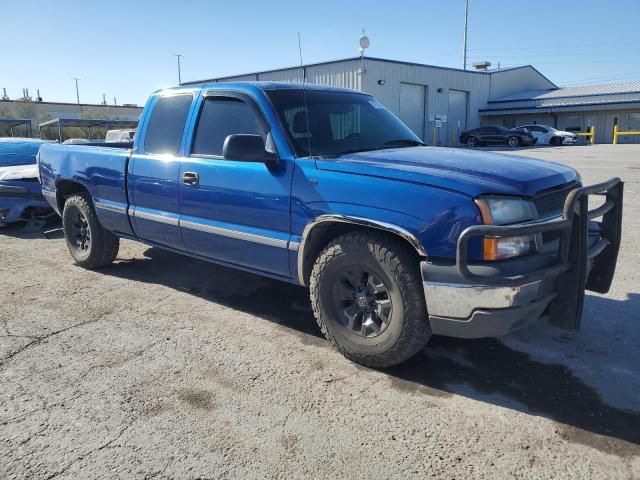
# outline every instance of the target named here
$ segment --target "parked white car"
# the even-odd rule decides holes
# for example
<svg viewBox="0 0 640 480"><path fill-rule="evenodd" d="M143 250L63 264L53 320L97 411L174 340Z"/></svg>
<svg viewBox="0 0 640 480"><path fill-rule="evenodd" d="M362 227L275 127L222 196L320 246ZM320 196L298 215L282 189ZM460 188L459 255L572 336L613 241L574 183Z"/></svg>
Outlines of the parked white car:
<svg viewBox="0 0 640 480"><path fill-rule="evenodd" d="M105 142L109 143L118 142L132 142L136 129L116 129L114 130L108 130L105 138Z"/></svg>
<svg viewBox="0 0 640 480"><path fill-rule="evenodd" d="M539 125L523 125L516 128L523 128L531 132L537 140L536 144L541 145L568 145L577 143L578 138L576 134L571 132L558 130L553 127L545 125Z"/></svg>

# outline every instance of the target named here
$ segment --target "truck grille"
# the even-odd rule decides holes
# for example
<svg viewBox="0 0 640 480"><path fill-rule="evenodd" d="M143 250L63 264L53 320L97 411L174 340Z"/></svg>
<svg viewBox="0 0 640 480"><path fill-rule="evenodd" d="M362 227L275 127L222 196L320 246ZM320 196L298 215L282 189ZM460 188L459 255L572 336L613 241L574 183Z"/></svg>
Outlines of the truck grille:
<svg viewBox="0 0 640 480"><path fill-rule="evenodd" d="M563 209L565 201L568 195L573 189L577 188L577 184L574 182L569 183L569 184L540 192L532 199L536 207L540 217L546 217L561 213Z"/></svg>

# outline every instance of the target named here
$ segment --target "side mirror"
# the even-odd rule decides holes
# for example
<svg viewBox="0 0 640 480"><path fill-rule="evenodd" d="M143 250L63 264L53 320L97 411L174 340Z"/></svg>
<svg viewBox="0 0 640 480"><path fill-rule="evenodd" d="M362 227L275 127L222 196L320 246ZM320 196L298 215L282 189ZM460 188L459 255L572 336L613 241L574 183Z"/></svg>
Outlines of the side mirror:
<svg viewBox="0 0 640 480"><path fill-rule="evenodd" d="M224 159L229 160L251 162L260 162L272 164L277 163L278 157L274 153L266 152L265 143L260 135L254 134L233 134L226 137L223 147L223 155Z"/></svg>

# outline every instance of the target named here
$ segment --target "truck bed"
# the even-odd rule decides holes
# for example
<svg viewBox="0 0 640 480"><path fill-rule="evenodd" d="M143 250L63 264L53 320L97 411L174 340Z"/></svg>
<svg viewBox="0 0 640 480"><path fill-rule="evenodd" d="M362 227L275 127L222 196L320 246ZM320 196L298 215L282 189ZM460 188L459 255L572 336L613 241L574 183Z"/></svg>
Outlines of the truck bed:
<svg viewBox="0 0 640 480"><path fill-rule="evenodd" d="M101 143L96 145L88 144L70 145L48 144L42 146L39 153L41 178L43 193L50 201L57 196L64 195L66 182L72 181L82 185L92 195L97 215L102 225L109 230L129 235L134 235L127 217L128 197L126 180L128 164L131 153L131 149L115 143ZM56 210L61 214L59 201Z"/></svg>

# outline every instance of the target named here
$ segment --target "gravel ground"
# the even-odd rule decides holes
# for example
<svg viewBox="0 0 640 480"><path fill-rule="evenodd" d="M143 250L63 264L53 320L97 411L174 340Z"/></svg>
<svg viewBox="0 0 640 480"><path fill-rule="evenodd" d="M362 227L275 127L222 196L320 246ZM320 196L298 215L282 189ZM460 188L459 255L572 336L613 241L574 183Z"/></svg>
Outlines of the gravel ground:
<svg viewBox="0 0 640 480"><path fill-rule="evenodd" d="M363 368L344 359L321 338L304 289L179 256L125 240L115 265L93 273L74 266L61 238L46 240L41 233L12 228L0 232L0 478L287 478L466 478L580 478L623 479L640 478L640 237L640 146L595 146L526 149L520 153L557 161L579 168L588 183L619 175L626 181L624 244L612 293L587 297L582 331L574 335L546 326L533 327L501 339L466 341L435 337L423 352L406 364L384 372Z"/></svg>

